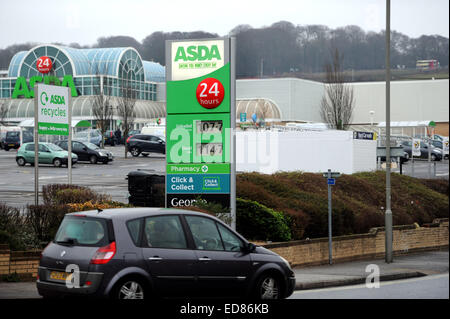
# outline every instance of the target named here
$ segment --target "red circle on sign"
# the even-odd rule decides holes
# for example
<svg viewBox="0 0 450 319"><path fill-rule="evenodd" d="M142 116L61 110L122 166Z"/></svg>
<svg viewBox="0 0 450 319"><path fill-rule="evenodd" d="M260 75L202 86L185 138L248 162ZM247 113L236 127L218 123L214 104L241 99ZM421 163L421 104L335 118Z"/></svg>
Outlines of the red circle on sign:
<svg viewBox="0 0 450 319"><path fill-rule="evenodd" d="M36 66L37 68L40 73L49 73L52 67L52 62L50 58L46 56L43 56L37 59Z"/></svg>
<svg viewBox="0 0 450 319"><path fill-rule="evenodd" d="M196 92L196 96L198 101L201 106L208 109L212 109L218 107L222 102L224 98L224 88L221 82L214 78L207 78L200 82L197 88Z"/></svg>

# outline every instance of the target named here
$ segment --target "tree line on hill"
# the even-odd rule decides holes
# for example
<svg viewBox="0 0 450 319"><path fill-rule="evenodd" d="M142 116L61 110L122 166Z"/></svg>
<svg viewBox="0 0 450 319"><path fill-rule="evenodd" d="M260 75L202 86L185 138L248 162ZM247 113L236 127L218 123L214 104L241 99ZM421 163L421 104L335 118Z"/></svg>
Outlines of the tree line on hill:
<svg viewBox="0 0 450 319"><path fill-rule="evenodd" d="M249 25L239 25L230 31L228 35L236 37L237 47L236 68L237 78L284 76L288 75L293 76L304 73L310 73L323 72L325 64L331 60L333 50L337 49L343 57L343 70L370 70L383 69L385 65L385 32L365 31L358 26L352 25L332 29L323 25L295 25L286 21L280 21L269 26L260 28L254 28ZM448 68L449 56L449 39L439 35L423 35L417 38L411 38L399 32L391 31L391 68L415 68L417 60L434 59L440 62L441 67ZM140 54L144 60L153 61L165 65L165 40L176 39L194 39L219 37L220 35L203 31L187 32L166 32L156 31L146 37L140 42L132 37L126 36L120 36L100 37L93 46L83 46L77 43L67 45L75 48L104 47L118 47L129 46L135 48ZM0 69L7 69L12 57L16 52L29 49L36 45L35 43L13 44L0 50Z"/></svg>

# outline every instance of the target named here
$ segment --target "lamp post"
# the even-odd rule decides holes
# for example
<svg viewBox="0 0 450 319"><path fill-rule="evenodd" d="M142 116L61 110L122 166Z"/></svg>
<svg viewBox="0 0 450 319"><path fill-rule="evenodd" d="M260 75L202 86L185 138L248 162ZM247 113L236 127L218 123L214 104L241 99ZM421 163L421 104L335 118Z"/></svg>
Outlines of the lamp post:
<svg viewBox="0 0 450 319"><path fill-rule="evenodd" d="M386 31L385 35L386 45L386 59L385 63L386 71L386 201L385 224L385 259L386 263L391 263L393 260L392 246L393 236L392 222L391 199L391 169L390 146L390 75L390 0L386 0Z"/></svg>

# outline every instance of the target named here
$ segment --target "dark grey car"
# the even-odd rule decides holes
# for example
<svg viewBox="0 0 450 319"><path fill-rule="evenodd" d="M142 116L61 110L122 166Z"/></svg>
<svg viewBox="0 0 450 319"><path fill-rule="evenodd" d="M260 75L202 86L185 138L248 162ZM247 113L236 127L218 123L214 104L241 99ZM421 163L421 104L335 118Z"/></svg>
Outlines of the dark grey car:
<svg viewBox="0 0 450 319"><path fill-rule="evenodd" d="M252 297L264 299L286 298L292 294L295 284L295 276L287 261L273 252L250 243L218 219L209 215L185 210L154 208L128 208L67 214L62 222L53 242L48 245L42 254L38 271L37 287L39 294L45 297L72 295L84 295L115 298L141 298L153 296L206 297L218 296L227 297Z"/></svg>

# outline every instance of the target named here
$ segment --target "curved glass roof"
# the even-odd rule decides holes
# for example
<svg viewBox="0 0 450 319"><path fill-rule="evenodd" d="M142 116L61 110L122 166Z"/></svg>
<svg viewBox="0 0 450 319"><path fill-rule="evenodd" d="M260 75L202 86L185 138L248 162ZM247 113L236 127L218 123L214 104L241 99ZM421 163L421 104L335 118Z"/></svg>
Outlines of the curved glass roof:
<svg viewBox="0 0 450 319"><path fill-rule="evenodd" d="M79 49L55 45L40 45L28 51L22 51L15 54L11 60L8 72L9 77L25 76L26 78L36 75L40 75L36 68L36 62L39 57L44 56L49 56L53 63L52 74L61 77L67 74L76 76L81 75L105 75L114 76L141 81L164 81L165 75L164 67L157 63L144 61L141 58L139 54L135 49L130 47L116 48L105 48Z"/></svg>
<svg viewBox="0 0 450 319"><path fill-rule="evenodd" d="M18 120L30 118L34 118L34 99L6 99L5 104L8 108L7 114L5 119L17 121ZM163 117L166 115L164 102L160 102L143 100L137 100L135 106L136 119L153 119ZM92 110L92 105L94 102L95 97L91 96L81 96L72 100L73 105L72 116L82 118L86 120L95 120ZM111 105L114 109L114 118L119 118L117 113L118 99L117 97L112 97L110 101Z"/></svg>
<svg viewBox="0 0 450 319"><path fill-rule="evenodd" d="M281 119L281 113L280 109L277 104L273 101L269 99L263 98L255 98L251 99L240 99L236 100L236 119L239 119L241 113L247 113L247 119L251 119L251 115L255 113L258 118L262 118L268 120L277 120Z"/></svg>
<svg viewBox="0 0 450 319"><path fill-rule="evenodd" d="M158 63L154 62L147 61L143 61L144 69L145 73L145 77L147 81L162 82L166 81L165 80L165 67Z"/></svg>

